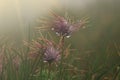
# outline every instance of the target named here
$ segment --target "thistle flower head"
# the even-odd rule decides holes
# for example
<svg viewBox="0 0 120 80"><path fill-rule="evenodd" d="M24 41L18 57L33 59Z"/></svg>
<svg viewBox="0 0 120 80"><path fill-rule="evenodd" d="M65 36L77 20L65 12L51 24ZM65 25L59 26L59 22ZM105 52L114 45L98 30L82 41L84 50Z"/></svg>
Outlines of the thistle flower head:
<svg viewBox="0 0 120 80"><path fill-rule="evenodd" d="M60 57L60 49L59 51L58 47L54 42L44 38L39 38L39 41L43 42L41 43L40 43L36 41L33 42L31 46L31 50L29 54L30 59L38 58L39 57L43 57L44 62L46 62L50 63L59 61Z"/></svg>
<svg viewBox="0 0 120 80"><path fill-rule="evenodd" d="M77 23L73 23L75 24L71 23L63 17L59 16L54 13L53 12L53 16L56 18L52 21L52 25L51 26L53 31L55 31L58 36L61 36L68 37L74 32L78 30L82 27L83 27L86 22L87 21L81 20Z"/></svg>
<svg viewBox="0 0 120 80"><path fill-rule="evenodd" d="M52 45L50 46L51 45L47 46L44 54L44 61L49 63L53 63L51 62L56 61L54 62L59 61L60 57L60 51L53 46Z"/></svg>
<svg viewBox="0 0 120 80"><path fill-rule="evenodd" d="M54 22L53 20L52 29L53 30L55 31L57 35L68 36L69 34L69 26L70 26L68 22L67 23L67 19L66 21L63 17L57 17L57 18Z"/></svg>

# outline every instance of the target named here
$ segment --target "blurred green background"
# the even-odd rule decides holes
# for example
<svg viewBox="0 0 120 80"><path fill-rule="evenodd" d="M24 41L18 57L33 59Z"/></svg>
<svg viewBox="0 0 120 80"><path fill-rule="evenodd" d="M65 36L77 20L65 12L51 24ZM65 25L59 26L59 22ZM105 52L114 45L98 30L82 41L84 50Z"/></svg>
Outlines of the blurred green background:
<svg viewBox="0 0 120 80"><path fill-rule="evenodd" d="M73 34L70 38L66 39L65 40L66 46L70 44L71 44L71 48L76 50L76 52L71 52L71 57L72 59L68 60L71 63L77 66L77 68L86 68L87 64L87 68L91 67L89 73L93 68L93 73L98 70L102 71L106 73L114 69L118 66L120 66L120 15L120 0L0 0L0 47L2 43L8 44L6 43L11 44L18 48L21 48L23 41L24 40L31 41L29 40L35 39L40 36L35 29L36 26L37 28L40 24L41 25L38 21L40 18L45 17L50 17L49 10L53 10L58 13L62 16L67 12L67 14L75 18L75 20L79 20L83 17L89 17L89 23L87 24L85 29L81 29L77 32ZM81 60L79 61L78 59L75 63L74 60L72 61L74 55L75 56ZM56 41L58 40L58 36L54 35L56 34L51 33ZM108 75L114 74L117 70L116 70L112 73ZM47 32L48 31L43 32L46 34ZM81 61L82 58L83 61ZM106 71L107 68L107 72Z"/></svg>
<svg viewBox="0 0 120 80"><path fill-rule="evenodd" d="M114 44L120 45L120 21L120 8L119 10L120 1L118 0L74 0L50 0L30 0L32 1L26 0L27 1L21 0L10 0L12 1L6 0L1 0L0 3L0 29L1 43L4 39L3 40L3 36L7 37L8 40L18 46L21 45L22 41L25 40L34 39L33 34L34 36L38 35L34 33L34 27L38 26L40 24L36 21L41 17L46 16L46 15L50 16L52 15L48 15L50 9L51 9L64 13L66 12L74 17L76 18L74 19L79 19L85 16L88 16L89 18L89 23L86 27L85 29L81 29L80 31L73 34L71 38L67 39L69 40L65 42L68 43L72 43L72 47L75 48L76 48L81 51L91 51L98 50L98 52L104 51L108 45L114 46Z"/></svg>
<svg viewBox="0 0 120 80"><path fill-rule="evenodd" d="M50 8L51 9L58 10L64 13L65 11L69 13L67 14L71 14L78 19L82 17L86 16L90 17L90 22L86 29L82 30L81 30L72 37L71 36L71 42L76 42L75 45L75 46L79 46L79 48L91 48L91 46L96 48L97 47L103 48L107 44L114 41L118 43L117 44L119 43L119 37L120 31L119 33L120 27L119 29L120 23L119 24L120 16L120 8L119 10L120 1L118 0L83 0L64 0L49 0L51 1L45 0L39 0L32 1L25 0L27 1L21 0L10 0L12 1L6 0L1 0L0 3L0 34L1 36L5 35L5 36L9 37L9 39L16 42L17 43L21 42L24 39L29 35L28 31L29 31L28 27L35 27L37 23L38 24L36 20L40 17L41 17L48 14ZM74 39L76 40L72 40L72 39ZM32 30L31 33L32 35Z"/></svg>

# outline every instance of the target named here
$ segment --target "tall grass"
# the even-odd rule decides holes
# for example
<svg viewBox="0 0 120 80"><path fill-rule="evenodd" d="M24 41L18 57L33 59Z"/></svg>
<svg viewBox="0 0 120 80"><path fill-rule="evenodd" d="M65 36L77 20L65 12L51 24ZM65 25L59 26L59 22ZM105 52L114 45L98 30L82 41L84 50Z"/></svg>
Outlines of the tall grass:
<svg viewBox="0 0 120 80"><path fill-rule="evenodd" d="M40 37L37 38L39 39L31 40L29 35L28 42L24 42L25 46L21 48L17 49L12 46L1 44L0 47L0 80L120 80L120 62L119 64L120 56L120 48L119 44L116 43L118 42L109 42L111 43L107 45L103 51L97 52L97 50L91 51L83 51L82 54L79 50L75 49L72 49L72 43L69 45L66 44L66 41L72 38L66 38L66 36L75 36L68 32L67 33L62 30L64 32L59 33L59 36L56 37L59 39L56 39L51 35L55 33L53 31L49 31L53 33L50 33L44 32L44 34L40 33ZM52 57L52 61L48 59L50 57L56 55L57 51L58 53L59 51L60 59L56 60L58 55L54 57ZM54 14L52 14L56 17L59 18L58 15ZM29 28L29 34L30 34L30 27ZM73 31L75 30L76 31L76 27L74 30L73 27ZM56 33L57 31L58 27L55 31ZM51 54L52 51L55 54ZM78 24L74 25L77 26L78 26ZM47 56L45 53L47 53L48 52ZM54 22L52 25L55 24ZM61 25L62 23L58 24ZM26 50L27 48L27 52Z"/></svg>

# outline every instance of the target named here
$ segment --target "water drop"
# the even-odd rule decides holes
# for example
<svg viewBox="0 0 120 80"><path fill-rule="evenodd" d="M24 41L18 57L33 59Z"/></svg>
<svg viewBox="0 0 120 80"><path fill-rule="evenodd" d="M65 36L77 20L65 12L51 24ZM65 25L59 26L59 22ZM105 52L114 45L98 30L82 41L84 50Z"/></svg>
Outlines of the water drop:
<svg viewBox="0 0 120 80"><path fill-rule="evenodd" d="M57 32L55 33L59 36L61 35Z"/></svg>
<svg viewBox="0 0 120 80"><path fill-rule="evenodd" d="M67 36L66 37L66 38L70 38L70 35L69 35Z"/></svg>
<svg viewBox="0 0 120 80"><path fill-rule="evenodd" d="M45 63L48 61L43 61Z"/></svg>
<svg viewBox="0 0 120 80"><path fill-rule="evenodd" d="M54 28L51 28L51 30L54 30Z"/></svg>

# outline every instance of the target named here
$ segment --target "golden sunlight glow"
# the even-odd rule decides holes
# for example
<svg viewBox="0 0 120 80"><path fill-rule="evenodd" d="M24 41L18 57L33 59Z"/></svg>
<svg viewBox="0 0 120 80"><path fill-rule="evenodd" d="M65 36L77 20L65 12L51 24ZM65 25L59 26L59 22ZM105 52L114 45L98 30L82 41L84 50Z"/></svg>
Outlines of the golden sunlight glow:
<svg viewBox="0 0 120 80"><path fill-rule="evenodd" d="M0 32L3 31L3 32L12 29L14 30L17 25L17 28L21 28L20 27L25 25L25 23L31 21L31 20L36 18L42 14L44 14L50 7L55 6L56 6L57 2L57 0L0 0Z"/></svg>

